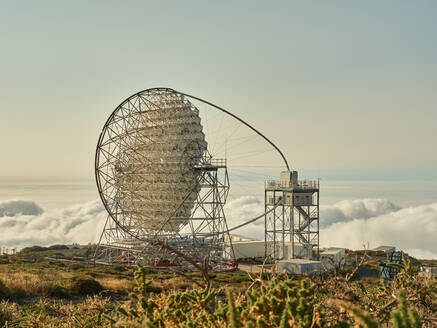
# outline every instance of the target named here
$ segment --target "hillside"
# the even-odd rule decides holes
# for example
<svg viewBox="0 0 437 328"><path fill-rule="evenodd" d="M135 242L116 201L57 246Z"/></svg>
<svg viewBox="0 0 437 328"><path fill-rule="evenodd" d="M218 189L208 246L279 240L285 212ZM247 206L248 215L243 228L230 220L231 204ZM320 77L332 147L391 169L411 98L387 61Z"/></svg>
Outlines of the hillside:
<svg viewBox="0 0 437 328"><path fill-rule="evenodd" d="M59 246L48 248L29 247L16 255L0 256L0 327L129 327L210 327L348 327L358 323L365 327L376 327L380 324L398 327L431 327L437 325L437 277L425 278L419 274L416 260L407 263L394 282L385 282L375 278L365 278L359 273L374 269L377 262L373 259L357 267L353 258L359 261L361 253L351 254L348 267L310 278L275 273L259 274L249 274L242 271L209 274L210 287L198 272L175 273L169 270L139 267L92 265L78 259L90 253L87 247L78 247L72 250ZM76 258L77 262L48 259L62 254L62 258Z"/></svg>

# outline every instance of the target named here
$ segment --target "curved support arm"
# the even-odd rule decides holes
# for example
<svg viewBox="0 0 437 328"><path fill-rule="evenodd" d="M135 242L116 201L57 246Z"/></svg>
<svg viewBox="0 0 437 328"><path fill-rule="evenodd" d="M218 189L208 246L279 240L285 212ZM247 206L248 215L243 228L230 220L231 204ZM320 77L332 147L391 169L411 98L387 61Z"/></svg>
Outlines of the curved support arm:
<svg viewBox="0 0 437 328"><path fill-rule="evenodd" d="M213 107L231 116L242 123L248 127L260 136L270 144L281 156L285 164L288 171L290 170L289 164L288 163L284 155L281 151L275 144L259 131L248 123L246 122L242 119L228 111L210 102L195 96L190 95L179 91L173 90L177 93L193 99L197 100Z"/></svg>

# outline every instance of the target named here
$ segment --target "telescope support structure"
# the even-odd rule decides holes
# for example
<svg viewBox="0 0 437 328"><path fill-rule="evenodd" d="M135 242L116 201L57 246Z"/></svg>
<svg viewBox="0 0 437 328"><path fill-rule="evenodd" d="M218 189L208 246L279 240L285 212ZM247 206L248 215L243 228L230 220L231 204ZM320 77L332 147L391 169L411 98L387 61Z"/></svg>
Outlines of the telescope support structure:
<svg viewBox="0 0 437 328"><path fill-rule="evenodd" d="M168 266L177 266L186 269L192 269L192 265L169 250L171 248L193 259L201 265L207 256L208 264L212 270L220 270L228 268L234 263L235 258L224 211L224 207L230 186L226 163L226 159L204 159L195 169L199 171L197 186L201 188L197 195L190 218L169 218L176 220L187 219L187 225L179 232L158 231L155 235L149 235L142 240L133 237L118 226L109 215L94 255L94 262L105 264L122 264L131 265L137 262L144 265L163 267ZM170 246L168 249L151 245L158 240Z"/></svg>

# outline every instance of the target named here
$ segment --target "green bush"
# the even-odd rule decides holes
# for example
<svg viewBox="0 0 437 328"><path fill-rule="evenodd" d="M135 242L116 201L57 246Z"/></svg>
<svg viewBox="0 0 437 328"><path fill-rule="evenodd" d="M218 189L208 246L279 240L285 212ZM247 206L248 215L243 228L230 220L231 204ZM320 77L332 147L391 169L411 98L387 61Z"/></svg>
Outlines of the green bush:
<svg viewBox="0 0 437 328"><path fill-rule="evenodd" d="M53 265L59 267L66 267L66 264L64 262L60 261L54 261Z"/></svg>
<svg viewBox="0 0 437 328"><path fill-rule="evenodd" d="M100 293L103 289L102 285L99 282L92 278L82 277L77 277L79 278L74 278L71 282L71 284L70 289L72 293L82 295L91 295Z"/></svg>
<svg viewBox="0 0 437 328"><path fill-rule="evenodd" d="M121 265L114 265L113 267L112 265L112 270L114 271L121 272L125 271L125 267Z"/></svg>
<svg viewBox="0 0 437 328"><path fill-rule="evenodd" d="M68 246L61 244L54 244L56 245L52 245L48 247L48 249L55 250L67 250L69 249Z"/></svg>
<svg viewBox="0 0 437 328"><path fill-rule="evenodd" d="M68 298L70 297L70 293L68 289L62 286L58 285L54 285L50 291L50 295L51 297L64 298Z"/></svg>
<svg viewBox="0 0 437 328"><path fill-rule="evenodd" d="M46 251L49 249L46 247L36 246L32 246L30 247L26 247L21 250L20 253L24 253L39 252Z"/></svg>
<svg viewBox="0 0 437 328"><path fill-rule="evenodd" d="M0 300L10 298L11 294L11 293L8 287L0 280Z"/></svg>
<svg viewBox="0 0 437 328"><path fill-rule="evenodd" d="M20 288L15 288L10 291L10 298L16 300L16 299L25 298L27 295L26 291Z"/></svg>
<svg viewBox="0 0 437 328"><path fill-rule="evenodd" d="M70 269L74 270L78 270L84 268L84 266L80 264L74 263L70 264L69 265Z"/></svg>

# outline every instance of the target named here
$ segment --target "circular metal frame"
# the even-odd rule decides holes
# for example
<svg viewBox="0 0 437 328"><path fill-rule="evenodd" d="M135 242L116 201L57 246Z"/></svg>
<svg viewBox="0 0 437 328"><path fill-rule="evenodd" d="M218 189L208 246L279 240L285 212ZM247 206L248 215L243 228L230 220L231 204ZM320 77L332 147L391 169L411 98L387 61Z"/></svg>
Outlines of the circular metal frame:
<svg viewBox="0 0 437 328"><path fill-rule="evenodd" d="M195 168L201 161L207 148L197 108L183 95L169 88L153 88L136 93L123 101L109 116L100 134L95 155L95 175L100 197L109 215L120 228L137 239L146 239L160 231L169 232L177 232L186 224L198 192L199 187L196 181L199 174Z"/></svg>

